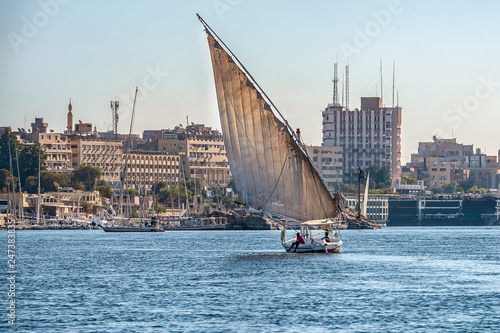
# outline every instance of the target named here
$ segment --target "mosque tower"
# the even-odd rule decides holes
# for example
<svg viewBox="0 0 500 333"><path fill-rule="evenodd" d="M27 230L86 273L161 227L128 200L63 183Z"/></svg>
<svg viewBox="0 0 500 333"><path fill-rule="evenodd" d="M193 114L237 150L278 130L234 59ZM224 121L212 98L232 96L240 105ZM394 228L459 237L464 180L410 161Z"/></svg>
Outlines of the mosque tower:
<svg viewBox="0 0 500 333"><path fill-rule="evenodd" d="M72 110L71 97L70 100L68 107L67 122L67 128L66 133L67 135L71 135L73 131L73 117Z"/></svg>

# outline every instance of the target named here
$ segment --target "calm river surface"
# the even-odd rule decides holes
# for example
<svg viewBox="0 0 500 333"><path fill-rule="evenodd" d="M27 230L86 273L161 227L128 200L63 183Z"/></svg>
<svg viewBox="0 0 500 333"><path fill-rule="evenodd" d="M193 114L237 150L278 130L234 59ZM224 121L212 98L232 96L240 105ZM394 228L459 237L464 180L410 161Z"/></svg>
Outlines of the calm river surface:
<svg viewBox="0 0 500 333"><path fill-rule="evenodd" d="M17 266L16 327L7 324L7 280L2 283L0 331L39 332L378 332L500 332L500 227L437 228L385 228L381 230L354 230L340 231L344 244L342 252L337 254L288 254L281 248L279 231L203 231L152 233L105 233L100 231L16 231L16 262ZM0 269L7 273L7 231L0 231L1 260Z"/></svg>

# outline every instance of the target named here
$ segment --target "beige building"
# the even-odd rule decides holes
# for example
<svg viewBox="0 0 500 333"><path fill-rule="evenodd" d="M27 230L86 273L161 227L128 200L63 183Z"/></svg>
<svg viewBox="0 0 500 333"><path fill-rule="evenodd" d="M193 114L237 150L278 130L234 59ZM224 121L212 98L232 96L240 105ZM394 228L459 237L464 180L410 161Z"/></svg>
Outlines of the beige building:
<svg viewBox="0 0 500 333"><path fill-rule="evenodd" d="M150 189L156 182L164 181L170 186L178 183L180 179L180 155L167 155L162 153L146 152L133 152L128 154L127 163L127 170L125 182L125 188L134 188L139 189L143 188Z"/></svg>
<svg viewBox="0 0 500 333"><path fill-rule="evenodd" d="M329 189L332 190L336 188L339 183L342 183L343 173L343 151L342 147L311 146L306 146L307 151L310 156L312 160L316 165L318 169L323 177Z"/></svg>
<svg viewBox="0 0 500 333"><path fill-rule="evenodd" d="M119 182L122 169L123 158L122 143L120 142L98 140L93 136L81 136L73 135L71 138L71 167L76 170L82 165L90 165L96 167L100 167L102 170L102 179L108 182Z"/></svg>
<svg viewBox="0 0 500 333"><path fill-rule="evenodd" d="M44 150L47 156L47 165L50 171L57 172L66 172L73 171L71 164L71 156L70 139L65 134L47 132L45 133L33 133L23 135L29 140Z"/></svg>
<svg viewBox="0 0 500 333"><path fill-rule="evenodd" d="M185 128L177 127L175 129L163 132L162 139L158 139L158 151L166 153L181 156L181 167L180 171L181 175L185 173L187 179L198 179L202 180L205 186L226 186L231 177L222 134L218 131L200 124L193 124Z"/></svg>
<svg viewBox="0 0 500 333"><path fill-rule="evenodd" d="M449 158L452 166L456 168L467 167L468 157L474 154L473 145L465 145L457 142L456 138L449 139L434 137L432 142L419 142L418 153L416 154L412 154L412 163L416 162L418 158L429 157L435 157L444 156Z"/></svg>
<svg viewBox="0 0 500 333"><path fill-rule="evenodd" d="M425 157L425 164L426 186L430 189L436 187L440 187L451 182L451 165L449 157Z"/></svg>
<svg viewBox="0 0 500 333"><path fill-rule="evenodd" d="M474 179L476 184L478 188L493 189L498 189L500 186L500 178L499 161L495 155L490 155L482 154L480 149L476 149L476 154L469 156L469 165L468 169L469 173L469 177Z"/></svg>
<svg viewBox="0 0 500 333"><path fill-rule="evenodd" d="M53 172L68 172L73 170L71 166L71 156L70 141L67 135L58 133L55 133L51 130L47 132L48 124L43 122L43 118L35 118L35 122L31 124L31 134L23 130L17 134L20 140L25 144L33 144L44 150L47 156L47 165L49 170Z"/></svg>

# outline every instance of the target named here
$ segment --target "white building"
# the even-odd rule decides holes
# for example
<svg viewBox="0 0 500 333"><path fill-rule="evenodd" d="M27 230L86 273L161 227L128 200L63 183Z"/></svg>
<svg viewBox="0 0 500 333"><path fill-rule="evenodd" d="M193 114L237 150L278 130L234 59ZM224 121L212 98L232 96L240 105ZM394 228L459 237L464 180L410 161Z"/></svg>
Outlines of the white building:
<svg viewBox="0 0 500 333"><path fill-rule="evenodd" d="M323 146L339 146L343 148L343 168L344 182L353 183L357 181L357 171L359 166L365 169L372 165L386 166L390 168L392 180L400 179L401 171L401 131L402 111L401 107L384 107L380 97L361 97L361 109L349 110L337 103L329 104L323 112Z"/></svg>
<svg viewBox="0 0 500 333"><path fill-rule="evenodd" d="M388 204L388 198L384 197L380 197L368 196L368 204L366 212L366 217L371 220L382 226L386 226L388 218L389 205ZM356 210L357 206L358 198L347 198L347 205L352 209ZM361 202L362 207L364 202L362 197Z"/></svg>

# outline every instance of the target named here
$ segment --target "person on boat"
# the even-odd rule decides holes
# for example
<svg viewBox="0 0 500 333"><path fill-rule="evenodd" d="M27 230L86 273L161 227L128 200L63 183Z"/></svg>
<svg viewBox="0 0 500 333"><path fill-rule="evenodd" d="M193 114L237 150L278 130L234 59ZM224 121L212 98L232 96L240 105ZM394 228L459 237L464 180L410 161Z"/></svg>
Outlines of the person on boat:
<svg viewBox="0 0 500 333"><path fill-rule="evenodd" d="M331 237L330 239L328 231L325 231L325 236L322 238L325 242L330 243L331 241Z"/></svg>
<svg viewBox="0 0 500 333"><path fill-rule="evenodd" d="M295 250L292 252L296 252L297 248L298 248L299 244L305 244L305 240L303 238L300 234L301 233L297 233L296 241L295 241L287 251L287 252L292 250L291 249L295 246Z"/></svg>

